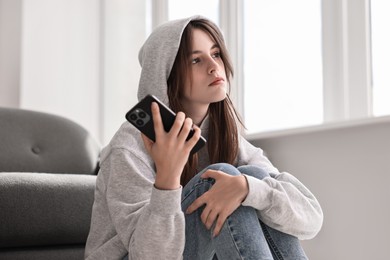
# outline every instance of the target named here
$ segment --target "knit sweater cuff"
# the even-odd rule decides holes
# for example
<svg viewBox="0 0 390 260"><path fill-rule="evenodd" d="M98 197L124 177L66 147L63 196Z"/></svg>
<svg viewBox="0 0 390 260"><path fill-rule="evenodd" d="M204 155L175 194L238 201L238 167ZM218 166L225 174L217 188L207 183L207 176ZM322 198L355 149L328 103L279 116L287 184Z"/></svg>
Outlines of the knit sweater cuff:
<svg viewBox="0 0 390 260"><path fill-rule="evenodd" d="M158 214L164 216L169 215L173 215L178 213L181 212L181 203L182 185L181 187L175 190L160 190L156 188L153 186L151 195L150 204L151 208L154 209L153 211Z"/></svg>
<svg viewBox="0 0 390 260"><path fill-rule="evenodd" d="M246 178L248 183L249 191L247 196L243 202L242 203L243 206L250 206L255 208L259 210L262 210L268 207L269 207L270 201L268 198L270 197L271 189L267 183L263 181L251 176L245 175Z"/></svg>

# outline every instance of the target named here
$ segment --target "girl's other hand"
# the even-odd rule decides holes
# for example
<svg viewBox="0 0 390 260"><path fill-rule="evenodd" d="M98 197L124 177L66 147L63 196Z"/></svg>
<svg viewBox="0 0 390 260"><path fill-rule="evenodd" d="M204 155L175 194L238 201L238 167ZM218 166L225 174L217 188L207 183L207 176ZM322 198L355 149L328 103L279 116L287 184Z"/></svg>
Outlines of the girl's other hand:
<svg viewBox="0 0 390 260"><path fill-rule="evenodd" d="M156 141L153 142L142 134L142 138L146 149L149 153L154 161L156 166L156 174L155 187L159 189L176 189L180 187L180 177L184 167L187 162L190 152L199 139L201 130L198 127L194 126L194 134L187 142L186 140L190 131L193 127L193 123L190 118L186 118L184 113L181 112L177 113L176 118L172 127L169 132L165 132L162 121L158 104L153 101L151 108L155 133Z"/></svg>
<svg viewBox="0 0 390 260"><path fill-rule="evenodd" d="M210 229L215 222L213 236L217 236L228 216L229 216L239 207L246 197L249 191L247 181L245 175L233 176L220 171L208 170L200 177L205 178L210 178L215 179L215 183L211 188L211 189L198 198L187 208L186 213L190 214L205 204L201 217L202 222L204 223L207 229Z"/></svg>

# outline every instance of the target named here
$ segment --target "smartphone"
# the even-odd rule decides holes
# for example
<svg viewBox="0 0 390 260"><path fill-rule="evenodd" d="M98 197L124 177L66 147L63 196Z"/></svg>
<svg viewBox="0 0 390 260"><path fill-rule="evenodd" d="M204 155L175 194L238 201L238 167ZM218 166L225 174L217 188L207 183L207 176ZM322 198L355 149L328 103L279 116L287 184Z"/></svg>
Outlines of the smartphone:
<svg viewBox="0 0 390 260"><path fill-rule="evenodd" d="M158 104L164 128L166 132L169 132L175 120L176 114L168 107L164 104L156 97L152 95L148 95L144 98L131 109L126 113L126 119L144 134L150 139L155 142L155 134L152 114L151 110L151 106L152 102L156 102ZM206 143L206 140L202 135L196 144L191 151L191 154L193 154L200 150ZM187 138L188 141L192 137L195 131L192 128Z"/></svg>

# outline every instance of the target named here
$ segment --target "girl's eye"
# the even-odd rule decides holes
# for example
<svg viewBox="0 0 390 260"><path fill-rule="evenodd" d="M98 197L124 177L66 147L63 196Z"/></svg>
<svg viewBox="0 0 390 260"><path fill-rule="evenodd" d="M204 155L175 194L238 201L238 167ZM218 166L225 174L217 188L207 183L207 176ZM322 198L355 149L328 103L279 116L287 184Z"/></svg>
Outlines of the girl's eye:
<svg viewBox="0 0 390 260"><path fill-rule="evenodd" d="M212 56L215 58L219 58L221 56L220 52L215 52Z"/></svg>
<svg viewBox="0 0 390 260"><path fill-rule="evenodd" d="M193 64L196 64L200 62L200 59L199 58L195 58L191 60L192 65Z"/></svg>

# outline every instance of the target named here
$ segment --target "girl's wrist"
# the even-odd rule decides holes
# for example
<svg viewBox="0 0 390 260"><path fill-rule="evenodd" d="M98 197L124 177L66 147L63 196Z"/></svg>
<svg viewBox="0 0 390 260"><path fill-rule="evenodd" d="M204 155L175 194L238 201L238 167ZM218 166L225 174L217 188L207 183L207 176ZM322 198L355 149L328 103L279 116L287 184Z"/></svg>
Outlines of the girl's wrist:
<svg viewBox="0 0 390 260"><path fill-rule="evenodd" d="M240 175L243 177L244 181L244 185L245 189L244 187L245 194L242 200L241 199L241 204L246 199L249 192L249 184L247 179L245 175Z"/></svg>
<svg viewBox="0 0 390 260"><path fill-rule="evenodd" d="M181 184L180 183L180 178L176 178L171 176L164 177L166 176L162 176L157 173L154 185L157 189L164 190L174 190L180 188Z"/></svg>

